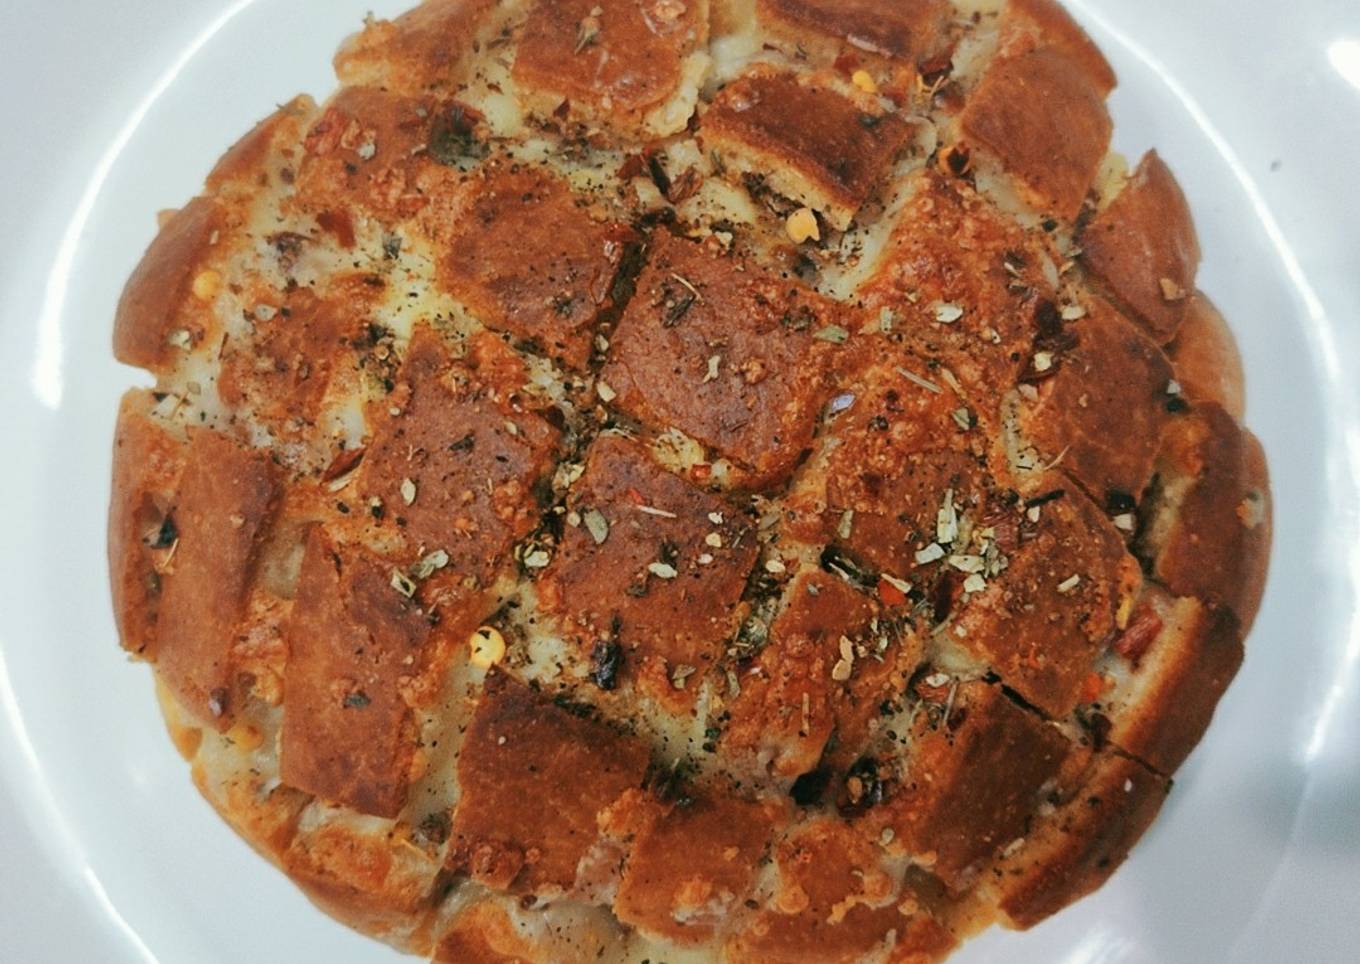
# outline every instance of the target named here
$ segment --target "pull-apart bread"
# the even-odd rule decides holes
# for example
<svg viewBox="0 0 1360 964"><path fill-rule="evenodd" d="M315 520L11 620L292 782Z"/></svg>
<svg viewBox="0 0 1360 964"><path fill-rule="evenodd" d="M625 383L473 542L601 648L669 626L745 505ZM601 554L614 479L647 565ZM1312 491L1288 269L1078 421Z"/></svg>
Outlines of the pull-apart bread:
<svg viewBox="0 0 1360 964"><path fill-rule="evenodd" d="M244 837L338 919L402 948L446 962L934 962L988 923L1027 928L1102 885L1148 826L1238 668L1264 583L1272 520L1263 453L1243 423L1241 368L1227 326L1195 284L1200 251L1184 194L1155 151L1129 167L1109 150L1111 67L1054 0L430 0L392 21L371 20L337 54L338 93L287 102L224 154L201 195L168 215L117 306L115 355L157 381L124 397L117 430L109 541L114 603L124 648L153 665L170 731L203 794Z"/></svg>

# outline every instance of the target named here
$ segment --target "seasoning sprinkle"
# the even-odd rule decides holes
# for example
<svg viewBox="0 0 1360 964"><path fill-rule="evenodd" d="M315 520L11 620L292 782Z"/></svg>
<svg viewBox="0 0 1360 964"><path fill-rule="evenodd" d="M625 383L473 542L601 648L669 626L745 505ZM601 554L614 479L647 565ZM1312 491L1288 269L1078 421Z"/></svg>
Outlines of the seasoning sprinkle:
<svg viewBox="0 0 1360 964"><path fill-rule="evenodd" d="M610 531L607 520L602 513L595 509L589 509L581 516L582 520L596 545L602 545L607 539Z"/></svg>
<svg viewBox="0 0 1360 964"><path fill-rule="evenodd" d="M933 306L934 316L937 321L944 324L953 324L963 317L964 313L964 309L959 305L951 303L937 303Z"/></svg>
<svg viewBox="0 0 1360 964"><path fill-rule="evenodd" d="M399 593L407 598L412 598L416 591L417 587L415 582L400 570L393 570L390 579L390 586Z"/></svg>
<svg viewBox="0 0 1360 964"><path fill-rule="evenodd" d="M934 383L903 368L898 367L897 372L909 381L921 388L936 394L943 394L943 389Z"/></svg>
<svg viewBox="0 0 1360 964"><path fill-rule="evenodd" d="M647 570L653 575L659 578L668 580L675 579L678 575L677 570L669 564L661 562L654 562L647 565Z"/></svg>
<svg viewBox="0 0 1360 964"><path fill-rule="evenodd" d="M409 478L403 478L400 484L400 494L405 505L410 506L415 502L417 495L417 487L413 480Z"/></svg>
<svg viewBox="0 0 1360 964"><path fill-rule="evenodd" d="M637 510L645 514L668 519L675 519L679 517L674 513L647 505L638 505Z"/></svg>
<svg viewBox="0 0 1360 964"><path fill-rule="evenodd" d="M1071 592L1077 588L1081 581L1081 576L1074 574L1058 585L1057 589L1059 593L1066 594Z"/></svg>
<svg viewBox="0 0 1360 964"><path fill-rule="evenodd" d="M843 344L849 339L849 332L845 328L838 325L828 325L815 333L813 337L818 340L838 345Z"/></svg>
<svg viewBox="0 0 1360 964"><path fill-rule="evenodd" d="M923 549L915 552L914 557L917 564L924 565L937 561L945 557L945 550L937 543L932 543Z"/></svg>

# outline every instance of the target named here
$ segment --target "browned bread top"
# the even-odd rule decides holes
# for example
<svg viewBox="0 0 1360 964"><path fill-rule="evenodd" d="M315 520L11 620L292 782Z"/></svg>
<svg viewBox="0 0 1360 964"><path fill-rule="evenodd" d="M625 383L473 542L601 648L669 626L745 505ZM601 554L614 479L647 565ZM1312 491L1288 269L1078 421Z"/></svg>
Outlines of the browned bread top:
<svg viewBox="0 0 1360 964"><path fill-rule="evenodd" d="M935 961L988 922L1028 927L1103 883L1149 824L1239 666L1264 584L1272 521L1264 454L1242 423L1241 369L1227 325L1195 287L1199 251L1185 196L1154 152L1130 176L1108 152L1113 71L1089 38L1053 0L430 0L393 21L371 21L335 58L342 89L322 105L302 96L280 108L226 152L198 197L169 217L128 284L114 323L116 357L154 373L156 388L129 392L119 413L109 537L113 598L124 647L154 665L166 719L198 787L236 829L329 911L353 926L440 961Z"/></svg>

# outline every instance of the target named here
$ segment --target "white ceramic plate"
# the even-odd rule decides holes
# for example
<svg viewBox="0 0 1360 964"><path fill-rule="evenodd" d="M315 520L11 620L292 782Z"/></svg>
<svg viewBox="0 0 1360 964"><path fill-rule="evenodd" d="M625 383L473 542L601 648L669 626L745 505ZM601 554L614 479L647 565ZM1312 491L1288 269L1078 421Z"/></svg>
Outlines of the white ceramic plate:
<svg viewBox="0 0 1360 964"><path fill-rule="evenodd" d="M0 225L0 459L0 959L18 962L397 961L397 955L332 923L233 835L198 796L162 729L148 671L121 658L108 607L103 548L110 439L119 393L138 376L110 360L109 324L121 284L154 232L154 211L184 203L224 147L293 92L330 90L329 54L369 8L391 15L409 0L62 0L7 0L0 30ZM1269 592L1242 671L1157 822L1128 863L1099 894L1025 935L995 932L967 946L959 962L1355 961L1360 950L1360 399L1360 241L1360 4L1353 0L1072 0L1122 76L1114 101L1117 147L1133 158L1156 144L1178 173L1193 203L1206 255L1200 282L1232 320L1246 357L1251 425L1265 442L1275 482L1278 529Z"/></svg>

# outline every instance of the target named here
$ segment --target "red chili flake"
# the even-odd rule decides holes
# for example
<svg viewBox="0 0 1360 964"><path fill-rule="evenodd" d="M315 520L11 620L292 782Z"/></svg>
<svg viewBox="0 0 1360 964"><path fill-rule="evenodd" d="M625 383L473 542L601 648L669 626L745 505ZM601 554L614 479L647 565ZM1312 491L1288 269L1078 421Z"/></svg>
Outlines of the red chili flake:
<svg viewBox="0 0 1360 964"><path fill-rule="evenodd" d="M354 247L356 238L352 220L349 214L344 211L332 211L328 210L319 213L316 217L318 224L325 230L334 235L342 247L349 249Z"/></svg>
<svg viewBox="0 0 1360 964"><path fill-rule="evenodd" d="M712 473L712 466L707 463L697 463L691 469L692 476L696 481L705 482L711 479Z"/></svg>
<svg viewBox="0 0 1360 964"><path fill-rule="evenodd" d="M849 78L861 65L861 60L856 54L850 51L843 51L836 59L833 64L834 69L843 75L844 77Z"/></svg>
<svg viewBox="0 0 1360 964"><path fill-rule="evenodd" d="M1143 656L1160 633L1163 627L1162 621L1155 611L1148 607L1143 607L1135 615L1128 626L1115 640L1112 647L1118 654L1128 660L1136 667Z"/></svg>
<svg viewBox="0 0 1360 964"><path fill-rule="evenodd" d="M886 579L880 578L877 589L880 600L887 606L898 606L906 604L908 597L900 588L894 585Z"/></svg>
<svg viewBox="0 0 1360 964"><path fill-rule="evenodd" d="M1098 700L1104 691L1105 681L1101 674L1093 671L1085 680L1082 687L1079 702L1084 703L1092 703Z"/></svg>
<svg viewBox="0 0 1360 964"><path fill-rule="evenodd" d="M646 499L636 488L630 487L626 492L626 496L633 504L639 506L646 505Z"/></svg>
<svg viewBox="0 0 1360 964"><path fill-rule="evenodd" d="M337 453L323 473L321 479L322 483L332 481L352 471L363 459L366 449L361 447L342 450Z"/></svg>
<svg viewBox="0 0 1360 964"><path fill-rule="evenodd" d="M647 162L642 154L630 154L624 161L619 170L618 176L622 180L631 180L647 173Z"/></svg>

